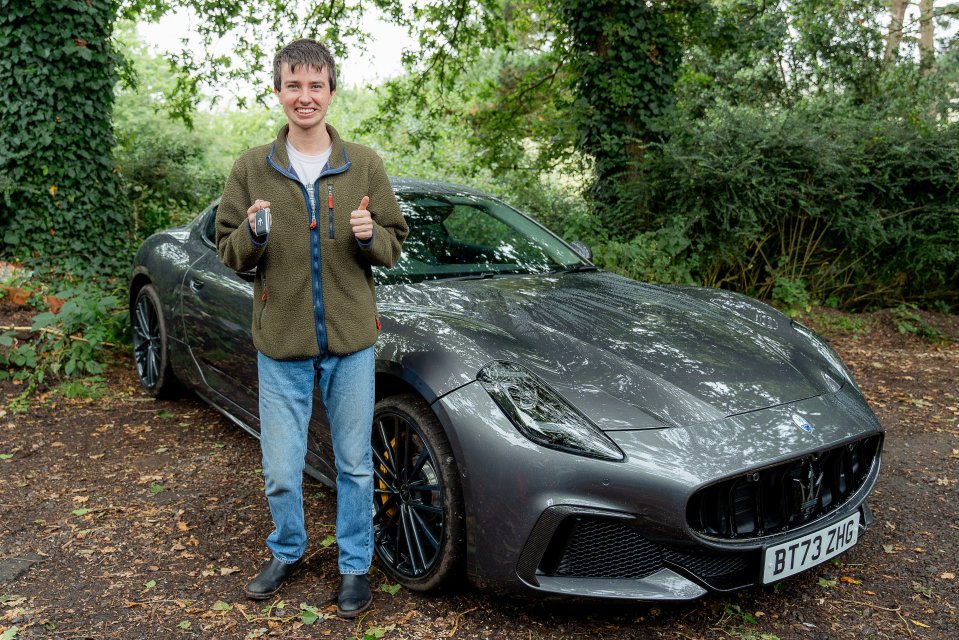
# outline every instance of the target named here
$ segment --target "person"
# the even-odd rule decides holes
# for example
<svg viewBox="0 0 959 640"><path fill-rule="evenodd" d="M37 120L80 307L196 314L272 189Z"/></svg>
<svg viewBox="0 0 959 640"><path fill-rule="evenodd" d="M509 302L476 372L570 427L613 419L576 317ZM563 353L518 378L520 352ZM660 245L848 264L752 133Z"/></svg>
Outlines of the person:
<svg viewBox="0 0 959 640"><path fill-rule="evenodd" d="M258 355L259 415L265 492L275 528L265 541L272 556L246 588L248 598L265 599L272 597L302 562L307 544L302 495L302 479L314 386L318 386L330 427L335 460L337 496L336 535L341 578L337 601L338 615L352 619L368 608L372 600L368 574L373 552L373 470L370 443L374 402L374 346L379 328L371 266L392 266L398 259L408 230L380 159L369 147L343 141L325 117L336 92L336 65L326 46L305 38L289 44L277 53L273 62L274 90L288 120L272 143L246 150L236 161L227 180L216 216L216 242L221 262L238 273L255 269L252 332ZM269 227L256 227L257 213L269 211Z"/></svg>

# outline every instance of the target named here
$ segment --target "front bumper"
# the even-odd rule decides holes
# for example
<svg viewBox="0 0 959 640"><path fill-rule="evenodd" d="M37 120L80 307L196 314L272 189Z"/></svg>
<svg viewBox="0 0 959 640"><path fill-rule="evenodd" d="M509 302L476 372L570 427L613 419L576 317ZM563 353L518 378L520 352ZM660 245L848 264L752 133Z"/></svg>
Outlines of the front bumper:
<svg viewBox="0 0 959 640"><path fill-rule="evenodd" d="M694 427L609 432L628 457L625 462L608 462L550 450L532 443L517 431L479 384L469 384L441 398L433 406L450 438L459 469L466 507L468 573L475 583L488 588L607 598L682 600L696 598L710 590L723 591L760 583L762 549L860 511L863 529L872 520L864 501L878 478L879 455L862 486L835 509L820 518L760 538L720 539L693 532L687 521L687 504L695 491L750 470L764 468L881 433L881 427L869 410L851 394L838 393ZM792 418L799 412L817 426L812 433L799 432Z"/></svg>

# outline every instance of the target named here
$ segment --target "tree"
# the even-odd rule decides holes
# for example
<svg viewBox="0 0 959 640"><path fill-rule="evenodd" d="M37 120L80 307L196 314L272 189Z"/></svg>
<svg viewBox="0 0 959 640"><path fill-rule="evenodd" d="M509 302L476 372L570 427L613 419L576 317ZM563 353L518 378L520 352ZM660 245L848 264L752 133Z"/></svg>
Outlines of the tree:
<svg viewBox="0 0 959 640"><path fill-rule="evenodd" d="M129 243L128 210L119 189L112 160L113 137L110 118L119 61L112 51L110 39L117 6L109 0L0 0L0 76L3 80L4 100L0 101L0 198L5 211L0 221L0 237L4 245L4 255L15 255L45 265L57 259L65 268L92 273L116 272L126 257Z"/></svg>

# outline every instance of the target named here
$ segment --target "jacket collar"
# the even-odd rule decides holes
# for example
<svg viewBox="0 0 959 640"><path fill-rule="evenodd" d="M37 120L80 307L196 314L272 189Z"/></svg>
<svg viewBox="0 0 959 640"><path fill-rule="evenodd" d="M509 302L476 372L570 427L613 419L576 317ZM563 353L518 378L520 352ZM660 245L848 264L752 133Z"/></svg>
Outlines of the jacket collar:
<svg viewBox="0 0 959 640"><path fill-rule="evenodd" d="M290 179L299 180L292 168L286 147L289 125L285 124L278 132L277 137L270 150L267 160L272 167ZM321 175L322 176L338 174L346 171L351 165L343 141L334 127L324 122L331 139L331 152L328 162Z"/></svg>

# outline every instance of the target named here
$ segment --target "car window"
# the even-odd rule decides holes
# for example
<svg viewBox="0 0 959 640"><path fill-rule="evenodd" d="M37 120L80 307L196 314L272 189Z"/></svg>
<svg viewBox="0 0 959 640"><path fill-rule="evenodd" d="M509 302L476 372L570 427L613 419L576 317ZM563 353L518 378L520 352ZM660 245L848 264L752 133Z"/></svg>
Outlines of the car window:
<svg viewBox="0 0 959 640"><path fill-rule="evenodd" d="M499 201L470 194L448 195L399 193L398 201L409 226L409 232L400 261L392 269L376 269L378 283L412 282L430 279L547 272L582 264L582 259L548 230Z"/></svg>
<svg viewBox="0 0 959 640"><path fill-rule="evenodd" d="M209 213L203 228L203 234L206 240L215 248L215 234L216 214L217 208L215 205Z"/></svg>

